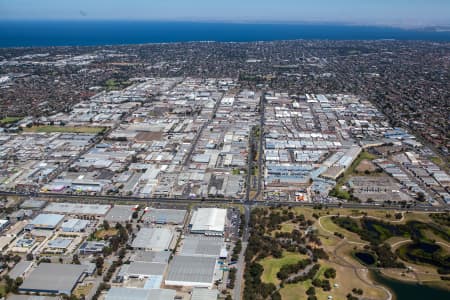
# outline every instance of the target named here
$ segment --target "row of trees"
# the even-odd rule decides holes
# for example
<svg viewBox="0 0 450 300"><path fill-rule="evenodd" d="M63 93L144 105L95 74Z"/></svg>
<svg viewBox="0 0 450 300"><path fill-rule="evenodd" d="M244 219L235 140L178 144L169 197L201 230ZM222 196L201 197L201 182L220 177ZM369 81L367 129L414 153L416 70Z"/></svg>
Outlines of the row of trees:
<svg viewBox="0 0 450 300"><path fill-rule="evenodd" d="M263 283L260 278L264 270L262 266L255 262L251 262L246 266L246 270L244 276L245 284L243 300L247 300L262 299L267 299L270 295L272 300L277 300L276 295L271 296L276 290L276 286L272 283Z"/></svg>
<svg viewBox="0 0 450 300"><path fill-rule="evenodd" d="M6 296L7 294L11 292L16 293L19 287L23 282L23 281L22 277L17 277L15 280L11 278L7 275L6 274L3 278L5 282L5 288L4 286L5 295L0 295L0 297Z"/></svg>
<svg viewBox="0 0 450 300"><path fill-rule="evenodd" d="M313 260L309 259L303 259L294 264L287 264L282 266L277 274L277 276L280 280L284 280L288 278L290 275L298 273L301 270L305 269L305 267L311 264Z"/></svg>

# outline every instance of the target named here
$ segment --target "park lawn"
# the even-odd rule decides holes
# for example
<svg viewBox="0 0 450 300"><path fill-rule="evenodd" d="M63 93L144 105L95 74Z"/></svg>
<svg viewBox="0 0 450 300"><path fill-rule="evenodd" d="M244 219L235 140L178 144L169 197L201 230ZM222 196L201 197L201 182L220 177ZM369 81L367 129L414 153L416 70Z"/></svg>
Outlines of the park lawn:
<svg viewBox="0 0 450 300"><path fill-rule="evenodd" d="M14 123L21 120L23 118L21 117L5 117L1 119L0 120L0 124L7 124Z"/></svg>
<svg viewBox="0 0 450 300"><path fill-rule="evenodd" d="M370 296L370 299L384 299L385 295L381 290L371 287L360 280L351 268L347 268L327 262L320 261L321 265L322 265L319 278L324 280L323 270L329 267L335 268L337 272L337 277L334 279L329 279L332 289L329 291L324 291L320 288L315 287L317 299L324 300L331 296L336 300L345 300L347 294L351 292L352 288L362 288L364 292L364 296ZM307 299L306 290L313 285L311 280L306 280L306 281L293 284L286 284L279 290L283 300L292 300ZM337 283L337 288L333 285Z"/></svg>
<svg viewBox="0 0 450 300"><path fill-rule="evenodd" d="M402 281L417 282L417 277L422 282L434 282L441 281L440 276L436 271L434 267L430 266L412 264L408 262L404 262L407 266L411 266L416 273L410 272L405 272L401 269L383 269L381 272L388 277Z"/></svg>
<svg viewBox="0 0 450 300"><path fill-rule="evenodd" d="M1 295L6 296L5 287L6 286L2 283L0 283L0 297Z"/></svg>
<svg viewBox="0 0 450 300"><path fill-rule="evenodd" d="M320 279L326 279L323 275L323 271L328 268L334 268L336 271L336 278L332 279L329 279L332 288L331 291L324 292L322 289L316 288L316 294L318 297L318 299L326 299L329 295L333 296L333 299L347 299L346 296L354 288L359 288L363 289L364 293L364 298L375 299L384 299L386 295L383 290L369 285L360 279L352 268L347 267L331 262L332 261L318 260L322 267L320 271L322 271ZM367 282L371 280L363 275L369 275L361 273L366 271L359 271L362 276L367 278ZM334 284L337 284L338 286L334 288Z"/></svg>
<svg viewBox="0 0 450 300"><path fill-rule="evenodd" d="M427 237L427 239L437 241L435 242L439 242L439 244L443 249L443 250L448 252L450 249L450 243L448 243L445 239L440 236L436 234L431 230L423 230L423 235Z"/></svg>
<svg viewBox="0 0 450 300"><path fill-rule="evenodd" d="M405 224L407 221L419 221L425 223L430 223L434 222L428 215L427 213L409 212L408 212L404 214L404 220ZM436 224L441 227L442 227L442 225L435 223Z"/></svg>
<svg viewBox="0 0 450 300"><path fill-rule="evenodd" d="M122 89L126 88L126 87L131 85L131 82L127 80L121 81L111 78L112 79L108 79L104 84L106 88L108 91Z"/></svg>
<svg viewBox="0 0 450 300"><path fill-rule="evenodd" d="M320 223L325 230L330 231L328 232L327 232L323 230L321 231L325 234L334 234L334 232L338 232L342 234L350 241L361 243L368 243L366 242L361 240L358 234L349 231L339 226L332 221L331 216L329 217L324 217L320 219ZM322 229L320 225L318 223L318 229Z"/></svg>
<svg viewBox="0 0 450 300"><path fill-rule="evenodd" d="M261 277L261 280L266 283L272 283L276 285L281 281L277 278L277 274L283 265L290 264L294 264L300 260L308 257L306 255L302 255L298 253L288 252L284 252L282 258L278 258L268 257L258 262L264 267L264 271Z"/></svg>
<svg viewBox="0 0 450 300"><path fill-rule="evenodd" d="M114 228L111 228L107 230L103 229L99 230L95 232L95 237L98 239L104 239L106 235L107 236L113 236L117 234L118 232L118 230Z"/></svg>
<svg viewBox="0 0 450 300"><path fill-rule="evenodd" d="M296 224L290 223L289 222L281 224L281 229L279 230L274 230L272 233L273 236L275 236L275 233L291 233L292 231L292 230L296 229Z"/></svg>
<svg viewBox="0 0 450 300"><path fill-rule="evenodd" d="M432 156L434 157L430 157L430 160L435 164L439 166L445 170L448 170L449 168L449 164L444 161L443 160L442 158L437 156Z"/></svg>
<svg viewBox="0 0 450 300"><path fill-rule="evenodd" d="M50 133L52 132L69 133L81 133L94 134L98 134L104 131L106 127L101 127L79 126L62 126L48 125L45 125L41 126L33 126L29 128L26 126L23 130L26 132Z"/></svg>
<svg viewBox="0 0 450 300"><path fill-rule="evenodd" d="M319 233L320 241L321 239L322 244L327 251L334 249L341 240L339 237L333 235L327 234L329 233L323 234Z"/></svg>
<svg viewBox="0 0 450 300"><path fill-rule="evenodd" d="M307 298L306 294L306 290L308 289L311 284L311 280L307 280L307 281L295 283L296 284L285 284L283 288L279 290L283 300L292 300L305 299Z"/></svg>

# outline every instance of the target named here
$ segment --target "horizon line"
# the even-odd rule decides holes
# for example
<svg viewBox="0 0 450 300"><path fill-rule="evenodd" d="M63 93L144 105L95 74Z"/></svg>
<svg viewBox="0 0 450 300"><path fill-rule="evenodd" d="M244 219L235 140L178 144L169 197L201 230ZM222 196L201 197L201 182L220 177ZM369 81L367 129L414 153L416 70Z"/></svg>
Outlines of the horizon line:
<svg viewBox="0 0 450 300"><path fill-rule="evenodd" d="M254 24L267 25L331 25L348 26L371 27L382 27L404 29L412 30L417 29L450 27L450 23L446 24L406 24L387 22L352 22L317 20L243 20L221 19L191 19L187 18L179 19L142 19L120 18L100 18L78 17L76 18L8 18L0 19L0 22L28 22L32 21L39 22L76 22L93 21L102 22L100 21L117 22L123 21L132 22L155 22L196 23L239 24L246 24L250 25Z"/></svg>

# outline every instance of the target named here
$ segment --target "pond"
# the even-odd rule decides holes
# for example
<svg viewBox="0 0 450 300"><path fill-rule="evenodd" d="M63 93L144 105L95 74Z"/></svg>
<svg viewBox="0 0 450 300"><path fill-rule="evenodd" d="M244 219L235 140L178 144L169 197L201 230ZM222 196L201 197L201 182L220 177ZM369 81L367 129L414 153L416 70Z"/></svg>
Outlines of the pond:
<svg viewBox="0 0 450 300"><path fill-rule="evenodd" d="M369 266L373 265L376 261L376 258L371 254L367 252L355 252L354 255L359 261L365 265Z"/></svg>
<svg viewBox="0 0 450 300"><path fill-rule="evenodd" d="M389 278L383 276L378 272L371 272L375 280L380 284L390 289L395 295L395 300L419 300L428 299L432 300L449 299L449 291L442 289L425 285L413 284L400 281Z"/></svg>

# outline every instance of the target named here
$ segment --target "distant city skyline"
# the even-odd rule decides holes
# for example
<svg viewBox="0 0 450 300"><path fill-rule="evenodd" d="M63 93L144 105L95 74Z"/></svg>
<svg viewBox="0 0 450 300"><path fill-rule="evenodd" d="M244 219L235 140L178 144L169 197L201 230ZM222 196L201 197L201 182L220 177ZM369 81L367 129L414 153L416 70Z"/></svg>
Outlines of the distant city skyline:
<svg viewBox="0 0 450 300"><path fill-rule="evenodd" d="M416 27L450 25L450 1L446 0L319 0L312 1L300 0L232 0L222 1L200 0L130 0L124 1L112 0L0 0L0 20L59 20L63 19L78 20L131 20L176 21L259 22L315 22L322 23L326 22L363 25L382 25L404 27Z"/></svg>

